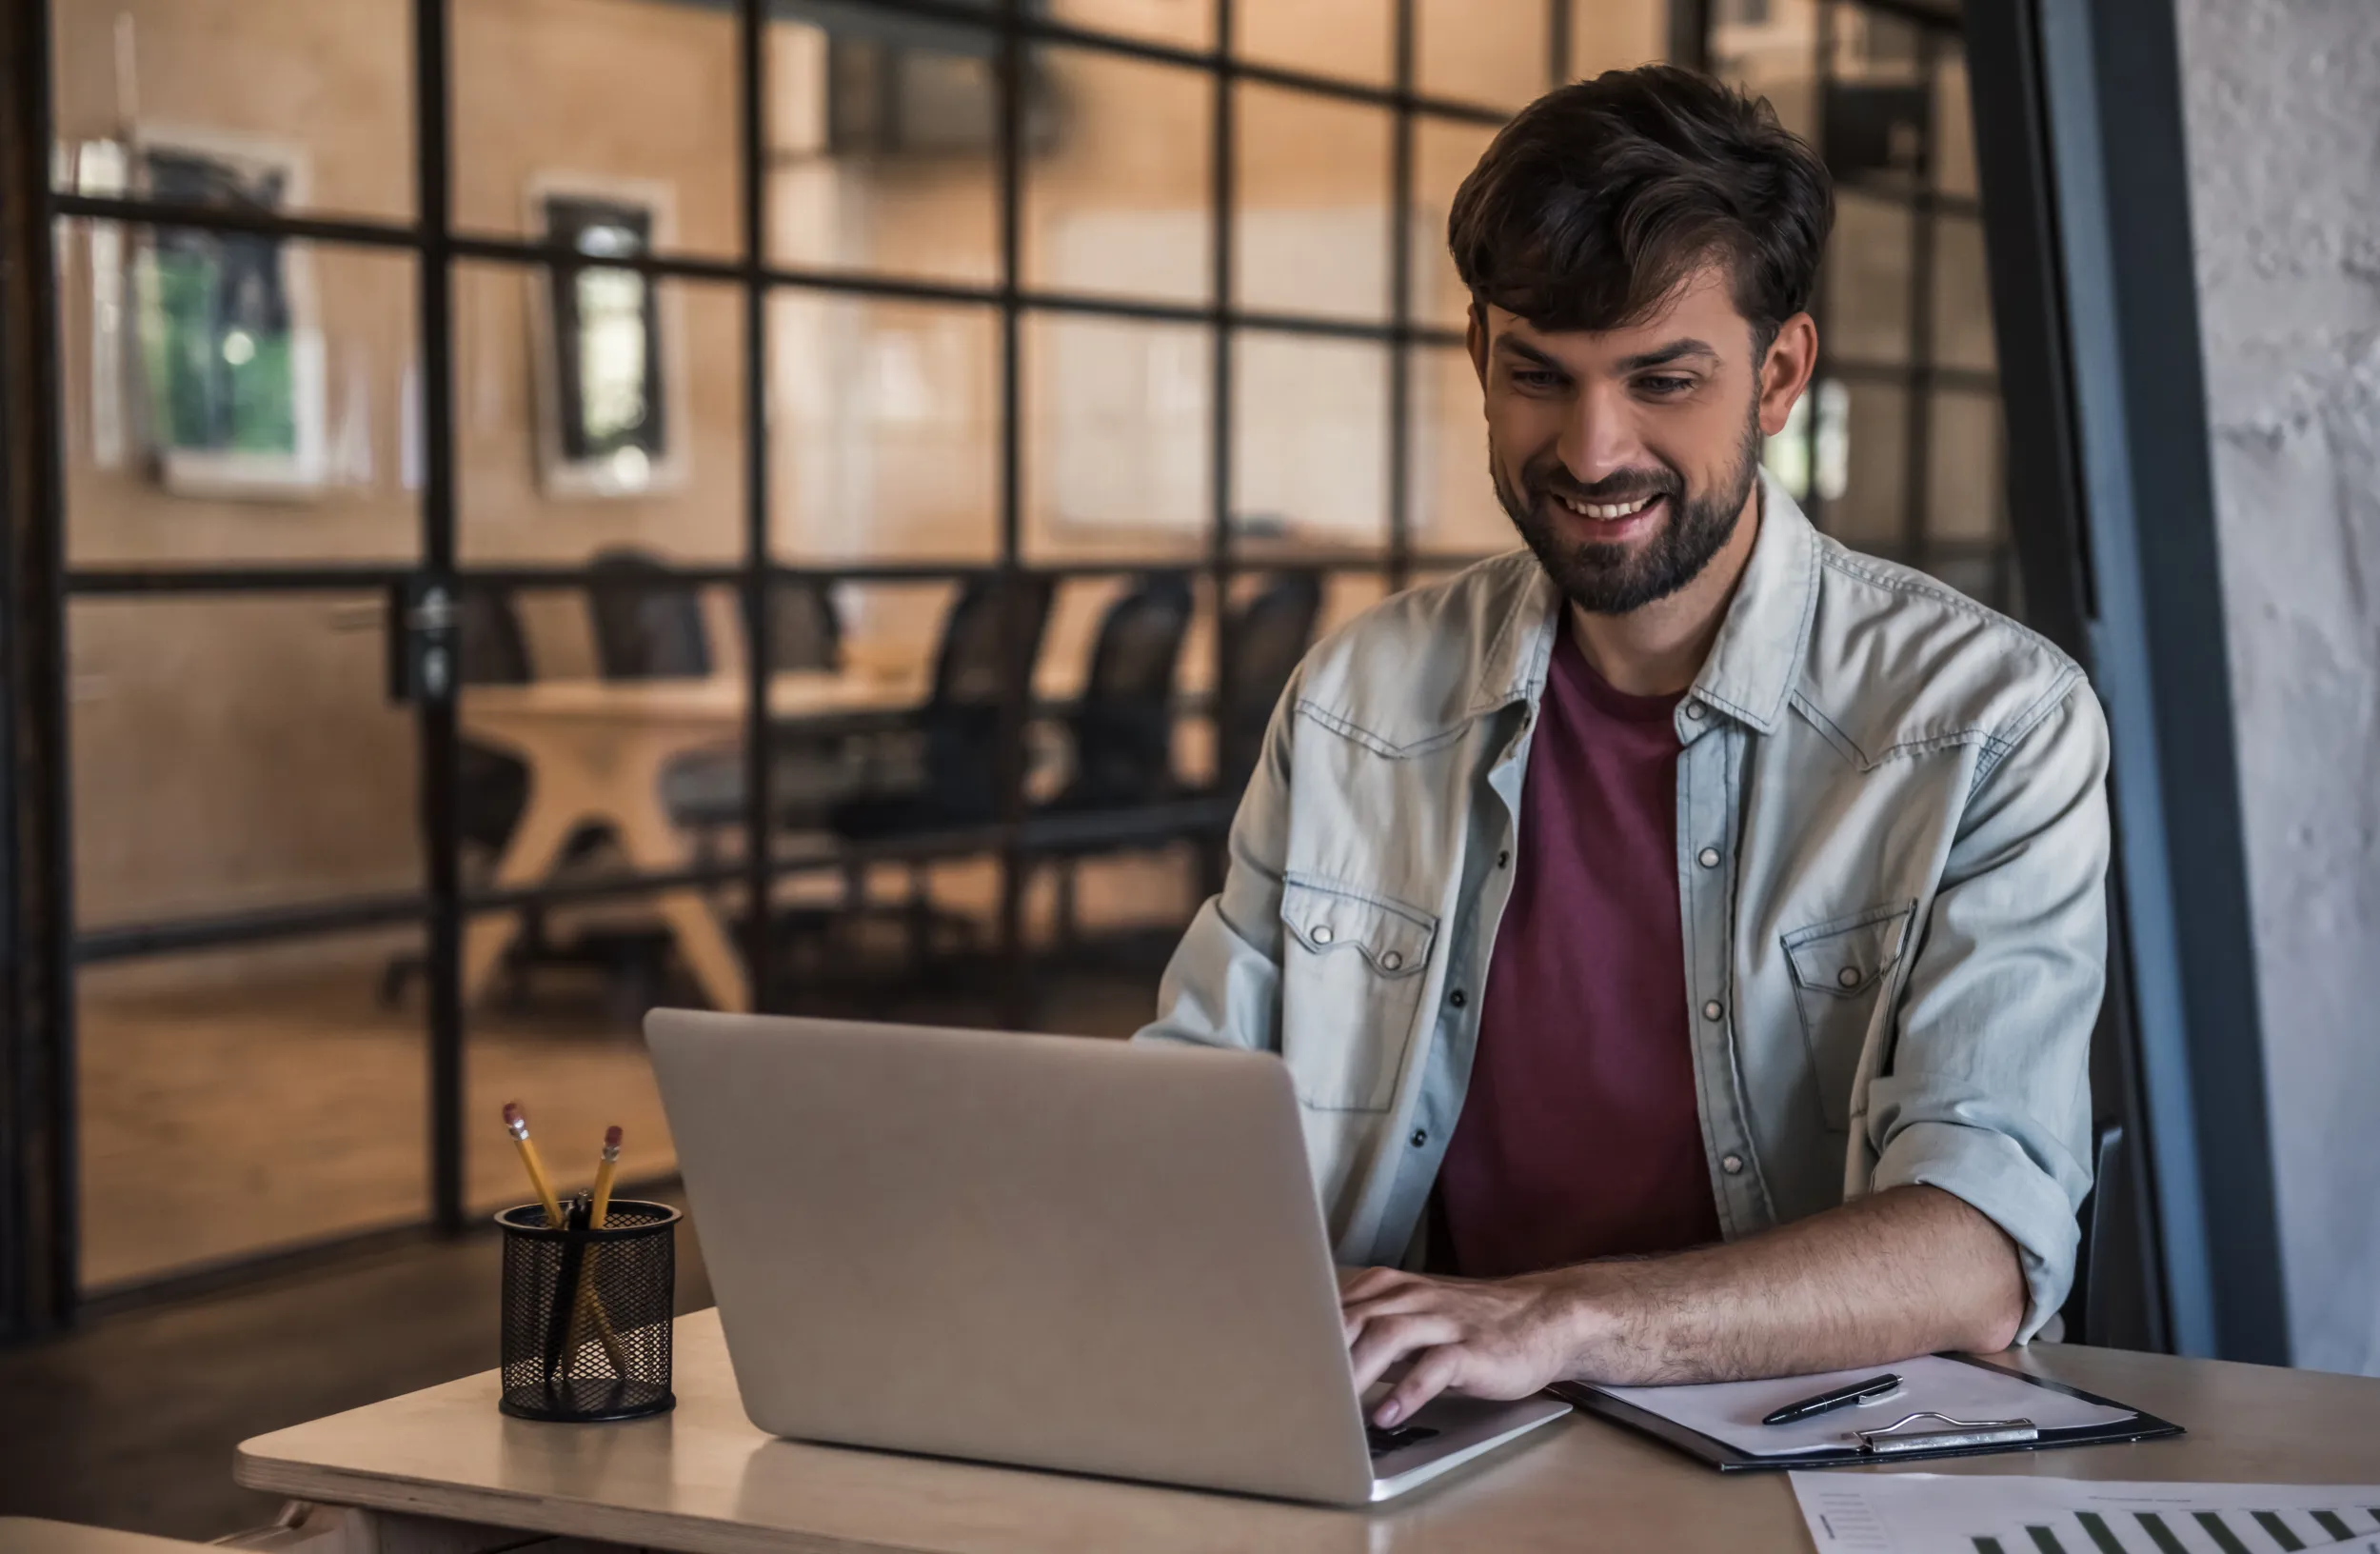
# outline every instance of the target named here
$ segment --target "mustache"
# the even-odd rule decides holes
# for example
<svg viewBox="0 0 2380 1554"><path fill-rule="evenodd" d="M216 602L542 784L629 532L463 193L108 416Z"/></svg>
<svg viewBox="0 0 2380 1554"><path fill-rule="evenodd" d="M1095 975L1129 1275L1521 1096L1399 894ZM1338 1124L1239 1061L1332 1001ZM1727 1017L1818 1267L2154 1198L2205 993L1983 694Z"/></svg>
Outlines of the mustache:
<svg viewBox="0 0 2380 1554"><path fill-rule="evenodd" d="M1557 467L1553 468L1524 471L1524 481L1529 493L1558 496L1580 502L1601 504L1621 503L1663 495L1676 495L1683 490L1683 481L1674 471L1620 470L1591 484L1577 482Z"/></svg>

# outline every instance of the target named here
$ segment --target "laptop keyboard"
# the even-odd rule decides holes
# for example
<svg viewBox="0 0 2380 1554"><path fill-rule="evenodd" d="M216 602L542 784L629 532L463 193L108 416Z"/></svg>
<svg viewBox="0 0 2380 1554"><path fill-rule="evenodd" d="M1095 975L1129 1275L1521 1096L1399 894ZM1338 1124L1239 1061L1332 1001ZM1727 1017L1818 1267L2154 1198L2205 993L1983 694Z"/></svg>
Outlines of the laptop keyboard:
<svg viewBox="0 0 2380 1554"><path fill-rule="evenodd" d="M1441 1432L1435 1428L1411 1425L1388 1429L1367 1424L1366 1432L1370 1457L1376 1459L1400 1448L1433 1438Z"/></svg>

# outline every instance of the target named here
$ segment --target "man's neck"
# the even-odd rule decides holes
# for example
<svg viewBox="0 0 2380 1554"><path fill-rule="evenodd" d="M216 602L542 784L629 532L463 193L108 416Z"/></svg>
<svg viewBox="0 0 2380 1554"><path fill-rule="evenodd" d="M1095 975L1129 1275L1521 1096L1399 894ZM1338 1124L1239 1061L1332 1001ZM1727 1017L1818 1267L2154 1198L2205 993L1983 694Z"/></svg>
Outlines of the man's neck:
<svg viewBox="0 0 2380 1554"><path fill-rule="evenodd" d="M1567 609L1570 628L1584 657L1607 685L1626 694L1648 696L1678 694L1691 687L1705 662L1755 543L1761 519L1759 484L1756 480L1732 535L1702 571L1678 591L1623 615L1591 613L1574 605Z"/></svg>

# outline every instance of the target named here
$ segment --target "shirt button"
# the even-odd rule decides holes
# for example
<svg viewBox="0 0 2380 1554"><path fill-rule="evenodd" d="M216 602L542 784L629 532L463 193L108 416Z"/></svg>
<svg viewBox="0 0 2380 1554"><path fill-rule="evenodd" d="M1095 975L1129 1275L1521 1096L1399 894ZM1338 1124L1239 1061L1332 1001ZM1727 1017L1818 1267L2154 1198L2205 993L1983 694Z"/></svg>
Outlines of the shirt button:
<svg viewBox="0 0 2380 1554"><path fill-rule="evenodd" d="M1419 1148L1426 1145L1428 1136L1425 1129L1416 1129L1412 1134L1409 1141L1412 1147Z"/></svg>
<svg viewBox="0 0 2380 1554"><path fill-rule="evenodd" d="M1312 939L1318 944L1330 944L1334 938L1333 931L1327 924L1314 926L1311 931Z"/></svg>
<svg viewBox="0 0 2380 1554"><path fill-rule="evenodd" d="M1723 1005L1717 1001L1714 1000L1704 1003L1701 1012L1706 1020L1716 1022L1721 1019L1724 1012Z"/></svg>
<svg viewBox="0 0 2380 1554"><path fill-rule="evenodd" d="M1722 1158L1721 1165L1723 1171L1732 1176L1742 1172L1744 1162L1740 1155L1731 1153Z"/></svg>
<svg viewBox="0 0 2380 1554"><path fill-rule="evenodd" d="M1455 989L1450 996L1450 1002L1454 1007L1460 1008L1465 1006L1467 1003L1466 993L1460 989Z"/></svg>
<svg viewBox="0 0 2380 1554"><path fill-rule="evenodd" d="M1854 986L1862 980L1856 968L1846 966L1839 970L1837 976L1838 984L1847 988Z"/></svg>
<svg viewBox="0 0 2380 1554"><path fill-rule="evenodd" d="M1402 966L1402 958L1399 953L1392 950L1384 953L1381 957L1381 965L1384 970L1395 971Z"/></svg>
<svg viewBox="0 0 2380 1554"><path fill-rule="evenodd" d="M1511 856L1509 850L1499 851L1497 867L1500 868L1508 867Z"/></svg>
<svg viewBox="0 0 2380 1554"><path fill-rule="evenodd" d="M1720 862L1720 853L1714 847L1705 847L1697 854L1697 862L1702 867L1709 868L1716 867Z"/></svg>
<svg viewBox="0 0 2380 1554"><path fill-rule="evenodd" d="M1692 721L1702 721L1706 715L1705 708L1697 702L1689 702L1684 708L1685 714Z"/></svg>

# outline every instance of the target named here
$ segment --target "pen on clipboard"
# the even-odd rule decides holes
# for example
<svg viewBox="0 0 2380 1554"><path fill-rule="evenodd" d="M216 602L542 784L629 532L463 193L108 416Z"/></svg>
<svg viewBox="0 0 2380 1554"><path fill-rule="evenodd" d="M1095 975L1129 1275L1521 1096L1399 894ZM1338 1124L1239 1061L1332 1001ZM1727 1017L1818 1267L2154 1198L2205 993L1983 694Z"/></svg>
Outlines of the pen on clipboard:
<svg viewBox="0 0 2380 1554"><path fill-rule="evenodd" d="M1787 1405L1765 1416L1761 1422L1764 1425L1780 1425L1815 1416L1838 1407L1883 1397L1900 1386L1902 1381L1896 1374L1886 1373Z"/></svg>

